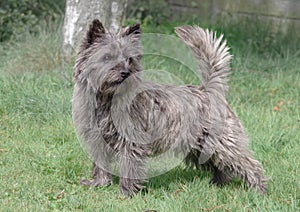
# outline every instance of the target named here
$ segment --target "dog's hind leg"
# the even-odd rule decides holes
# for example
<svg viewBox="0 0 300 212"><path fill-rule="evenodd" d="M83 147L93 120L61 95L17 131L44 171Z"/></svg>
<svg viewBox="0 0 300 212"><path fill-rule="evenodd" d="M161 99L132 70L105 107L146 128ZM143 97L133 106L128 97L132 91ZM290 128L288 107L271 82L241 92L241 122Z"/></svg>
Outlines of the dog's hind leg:
<svg viewBox="0 0 300 212"><path fill-rule="evenodd" d="M232 180L232 176L229 175L219 169L215 166L211 160L206 161L208 162L202 163L201 158L201 153L199 150L193 149L192 149L185 159L185 161L186 165L193 168L194 166L196 169L200 169L200 168L205 171L208 171L213 172L213 176L211 180L210 181L211 184L222 185L223 185L231 181Z"/></svg>
<svg viewBox="0 0 300 212"><path fill-rule="evenodd" d="M232 179L233 177L223 171L222 171L215 166L212 165L213 172L213 176L211 180L210 181L211 184L214 184L219 186L229 183Z"/></svg>
<svg viewBox="0 0 300 212"><path fill-rule="evenodd" d="M266 184L267 178L263 176L264 170L260 162L255 159L254 158L247 145L242 140L242 142L230 134L229 136L223 137L223 139L218 146L217 144L213 157L212 158L214 165L219 170L215 171L215 174L212 180L218 184L220 180L223 181L223 176L238 176L242 178L246 182L247 186L251 188L255 188L262 193L266 193ZM224 173L225 175L221 174Z"/></svg>
<svg viewBox="0 0 300 212"><path fill-rule="evenodd" d="M195 149L191 149L191 150L185 158L185 162L186 166L191 167L189 168L193 168L195 167L196 169L200 169L200 165L199 158L201 152L199 150Z"/></svg>

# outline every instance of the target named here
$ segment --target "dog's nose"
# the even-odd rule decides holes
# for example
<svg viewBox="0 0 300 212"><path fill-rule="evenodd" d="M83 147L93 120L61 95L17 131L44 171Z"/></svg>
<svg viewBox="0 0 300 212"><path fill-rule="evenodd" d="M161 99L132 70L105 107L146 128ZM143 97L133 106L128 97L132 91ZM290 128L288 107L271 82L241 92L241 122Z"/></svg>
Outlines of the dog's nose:
<svg viewBox="0 0 300 212"><path fill-rule="evenodd" d="M122 78L127 78L130 74L128 70L126 69L122 69L120 72Z"/></svg>

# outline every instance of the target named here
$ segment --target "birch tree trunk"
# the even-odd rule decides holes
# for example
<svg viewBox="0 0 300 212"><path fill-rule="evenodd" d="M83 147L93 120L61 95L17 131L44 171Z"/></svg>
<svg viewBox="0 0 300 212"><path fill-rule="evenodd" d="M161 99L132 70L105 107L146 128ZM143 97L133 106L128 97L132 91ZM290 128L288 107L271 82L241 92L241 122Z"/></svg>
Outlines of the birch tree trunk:
<svg viewBox="0 0 300 212"><path fill-rule="evenodd" d="M125 18L125 13L127 5L127 0L66 0L66 9L63 29L63 33L62 56L67 59L71 57L77 51L81 41L85 35L87 28L91 22L95 19L99 19L103 23L106 28L112 32L115 32L119 30L122 23Z"/></svg>

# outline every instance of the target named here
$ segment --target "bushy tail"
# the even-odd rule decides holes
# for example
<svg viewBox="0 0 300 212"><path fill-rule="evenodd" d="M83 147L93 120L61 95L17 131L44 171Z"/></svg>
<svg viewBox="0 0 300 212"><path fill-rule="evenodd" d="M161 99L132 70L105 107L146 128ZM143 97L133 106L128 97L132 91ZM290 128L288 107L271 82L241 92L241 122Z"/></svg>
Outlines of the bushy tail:
<svg viewBox="0 0 300 212"><path fill-rule="evenodd" d="M230 68L230 60L232 56L229 52L229 49L226 44L226 40L222 42L223 35L217 37L215 32L210 31L207 29L205 30L197 26L182 26L174 29L176 33L184 43L190 47L193 51L199 64L199 69L202 79L202 85L209 94L219 98L225 100L228 89L228 76Z"/></svg>

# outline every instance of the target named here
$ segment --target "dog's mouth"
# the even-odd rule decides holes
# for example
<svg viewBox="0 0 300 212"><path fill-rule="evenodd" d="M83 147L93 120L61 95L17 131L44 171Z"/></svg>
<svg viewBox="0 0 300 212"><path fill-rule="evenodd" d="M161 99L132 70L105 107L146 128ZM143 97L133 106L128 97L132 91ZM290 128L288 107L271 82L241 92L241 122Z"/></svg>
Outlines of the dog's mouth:
<svg viewBox="0 0 300 212"><path fill-rule="evenodd" d="M134 83L136 80L133 74L132 76L129 71L125 73L120 73L117 79L109 81L108 80L103 83L101 87L101 90L104 91L104 90L113 92L114 90L118 89L118 87L124 84L124 86L130 85Z"/></svg>
<svg viewBox="0 0 300 212"><path fill-rule="evenodd" d="M123 72L125 73L121 72L120 74L120 78L117 80L113 82L112 83L113 87L114 86L118 85L122 83L130 77L130 73L128 72Z"/></svg>
<svg viewBox="0 0 300 212"><path fill-rule="evenodd" d="M112 87L117 86L124 82L126 79L127 78L123 78L121 79L110 83L111 88Z"/></svg>

